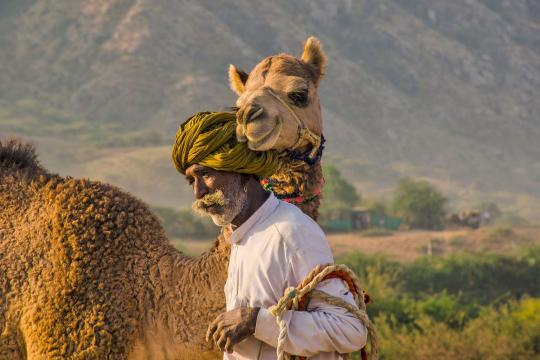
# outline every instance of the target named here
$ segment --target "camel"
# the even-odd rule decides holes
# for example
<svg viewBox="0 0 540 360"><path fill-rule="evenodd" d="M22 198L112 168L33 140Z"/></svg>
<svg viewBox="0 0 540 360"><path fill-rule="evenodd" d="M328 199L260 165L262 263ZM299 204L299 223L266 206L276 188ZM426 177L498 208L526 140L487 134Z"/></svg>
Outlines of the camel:
<svg viewBox="0 0 540 360"><path fill-rule="evenodd" d="M211 249L197 258L191 258L176 250L168 240L159 221L141 201L113 186L93 181L61 177L48 172L40 166L33 148L17 141L0 142L0 359L172 359L217 358L220 354L203 340L207 326L225 307L223 288L226 278L229 250L224 230Z"/></svg>
<svg viewBox="0 0 540 360"><path fill-rule="evenodd" d="M40 165L33 147L17 140L0 143L0 359L188 359L213 359L221 356L217 350L204 340L207 325L225 309L224 288L229 256L228 230L224 229L210 250L196 258L186 256L172 246L157 218L144 203L114 186L95 181L65 177L50 173ZM301 61L284 53L262 61L251 74L236 85L245 87L245 94L238 99L238 117L255 96L258 76L272 81L273 90L281 100L268 98L263 104L263 113L276 115L282 129L259 142L254 114L237 135L255 150L274 148L283 153L285 165L276 175L262 182L280 196L295 192L296 197L313 196L307 200L295 202L307 214L316 220L318 204L318 190L321 186L320 156L322 145L313 134L322 134L319 102L316 91L324 66L324 56L317 39L308 39ZM283 100L285 89L290 89L287 100ZM291 101L293 105L281 105L281 101ZM288 137L291 131L299 137Z"/></svg>
<svg viewBox="0 0 540 360"><path fill-rule="evenodd" d="M267 57L255 66L249 74L230 64L229 69L229 81L231 89L238 95L235 108L237 112L237 137L239 141L247 142L250 149L261 151L273 149L280 152L282 165L276 174L262 181L263 186L272 191L281 199L293 203L314 219L317 219L323 181L321 161L324 139L322 135L322 117L318 89L319 83L324 74L326 58L318 38L310 37L305 43L301 57L297 58L288 54L281 54Z"/></svg>

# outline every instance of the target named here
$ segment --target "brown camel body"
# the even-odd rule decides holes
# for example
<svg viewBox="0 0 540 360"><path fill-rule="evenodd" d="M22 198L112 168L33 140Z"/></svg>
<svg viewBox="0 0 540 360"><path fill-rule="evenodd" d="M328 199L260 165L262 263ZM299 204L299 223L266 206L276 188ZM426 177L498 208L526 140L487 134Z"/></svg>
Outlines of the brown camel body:
<svg viewBox="0 0 540 360"><path fill-rule="evenodd" d="M211 250L197 258L187 257L173 248L157 219L142 202L112 186L93 181L64 178L48 173L38 165L31 147L12 142L0 145L0 359L106 359L176 359L213 358L217 355L203 339L208 323L225 308L223 286L225 282L229 248L222 234Z"/></svg>
<svg viewBox="0 0 540 360"><path fill-rule="evenodd" d="M141 201L113 186L94 181L66 178L49 173L38 164L33 148L16 142L0 143L0 359L172 359L217 358L221 355L204 340L207 325L225 309L224 289L230 249L225 234L220 235L211 249L197 258L191 258L174 249L168 240L158 220ZM302 106L302 94L288 97L294 112L312 133L321 135L322 127L316 89L323 70L324 56L317 39L308 39L301 60L284 54L260 63L246 82L235 68L231 67L231 85L235 81L254 93L261 84L255 81L257 71L266 80L274 79L273 87L279 97L308 89L307 106ZM314 145L291 134L297 134L297 123L289 109L274 98L262 103L266 115L274 110L274 122L252 121L237 135L257 151L267 149L309 151ZM285 165L274 177L276 184L273 189L278 195L293 191L302 196L315 195L322 182L319 157L311 167L301 160L284 159ZM317 218L318 195L311 200L297 205L310 217ZM241 109L255 97L241 96L238 103ZM265 125L281 123L279 132ZM266 138L259 142L261 131Z"/></svg>

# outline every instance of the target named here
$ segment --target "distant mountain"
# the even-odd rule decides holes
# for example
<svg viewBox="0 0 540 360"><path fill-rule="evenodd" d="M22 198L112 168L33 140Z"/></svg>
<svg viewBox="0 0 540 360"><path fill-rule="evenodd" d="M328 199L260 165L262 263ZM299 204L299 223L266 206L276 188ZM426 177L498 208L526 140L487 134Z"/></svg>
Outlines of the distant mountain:
<svg viewBox="0 0 540 360"><path fill-rule="evenodd" d="M232 106L235 96L228 88L226 69L231 62L248 71L263 57L280 52L300 54L302 43L310 34L320 37L330 62L321 89L327 145L327 159L334 159L364 194L385 192L403 175L427 178L434 182L457 201L466 204L488 198L500 201L501 206L523 210L529 215L540 213L540 3L535 0L463 0L441 1L415 0L300 0L294 1L232 0L227 2L163 0L3 0L0 4L0 136L19 135L35 140L46 165L59 172L100 178L124 186L147 200L165 205L180 204L175 194L187 201L188 191L170 164L168 156L178 123L195 111Z"/></svg>

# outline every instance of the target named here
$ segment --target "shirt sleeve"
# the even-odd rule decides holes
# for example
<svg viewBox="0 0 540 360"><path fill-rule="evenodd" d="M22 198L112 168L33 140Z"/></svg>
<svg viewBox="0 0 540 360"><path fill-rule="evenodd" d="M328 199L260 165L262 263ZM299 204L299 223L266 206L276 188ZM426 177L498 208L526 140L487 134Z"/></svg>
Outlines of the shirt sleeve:
<svg viewBox="0 0 540 360"><path fill-rule="evenodd" d="M317 299L312 299L308 306L308 311L286 311L283 316L287 329L287 336L284 348L290 354L302 356L313 356L321 352L328 352L349 353L360 349L365 346L367 338L367 331L362 322L344 308L331 305ZM290 258L290 280L296 287L316 265L333 262L332 255L325 238L321 230L320 234L310 234L309 244L299 241ZM276 348L279 332L279 327L275 319L267 309L261 308L258 315L254 337ZM320 283L316 288L331 295L341 298L351 304L355 305L354 299L341 279L329 279ZM295 234L302 237L310 233Z"/></svg>

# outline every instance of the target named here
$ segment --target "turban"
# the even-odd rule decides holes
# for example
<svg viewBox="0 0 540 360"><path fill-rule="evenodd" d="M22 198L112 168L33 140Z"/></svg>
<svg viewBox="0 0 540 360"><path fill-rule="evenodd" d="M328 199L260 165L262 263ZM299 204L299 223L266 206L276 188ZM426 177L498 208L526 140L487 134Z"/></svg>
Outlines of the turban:
<svg viewBox="0 0 540 360"><path fill-rule="evenodd" d="M176 135L176 142L173 148L172 159L178 171L184 174L187 168L194 164L200 164L221 171L253 174L262 178L274 174L278 167L278 155L276 151L255 151L248 148L247 143L239 143L236 138L236 121L235 114L226 112L199 112L188 119L181 125Z"/></svg>

